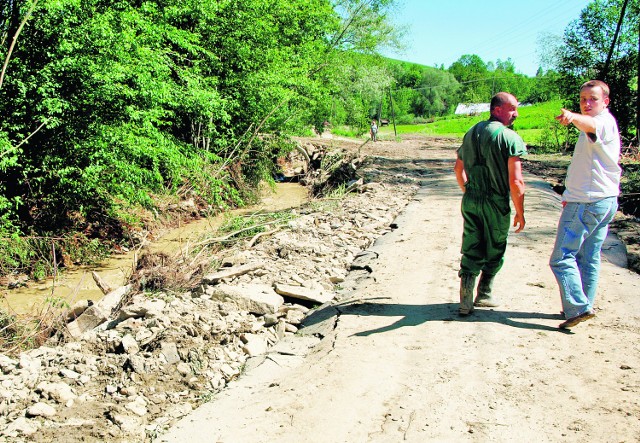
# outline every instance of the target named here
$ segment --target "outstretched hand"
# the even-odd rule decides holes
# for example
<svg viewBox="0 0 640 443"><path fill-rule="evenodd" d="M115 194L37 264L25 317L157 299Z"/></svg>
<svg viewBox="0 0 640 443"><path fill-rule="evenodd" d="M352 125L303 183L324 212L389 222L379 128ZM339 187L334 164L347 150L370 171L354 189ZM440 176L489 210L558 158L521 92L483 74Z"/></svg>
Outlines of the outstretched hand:
<svg viewBox="0 0 640 443"><path fill-rule="evenodd" d="M514 218L513 227L515 227L516 228L515 233L519 233L520 232L524 229L526 222L525 223L525 218L523 214L516 214Z"/></svg>
<svg viewBox="0 0 640 443"><path fill-rule="evenodd" d="M574 118L574 114L570 111L566 109L562 108L561 110L561 114L555 117L555 119L559 121L562 125L567 126L572 123Z"/></svg>

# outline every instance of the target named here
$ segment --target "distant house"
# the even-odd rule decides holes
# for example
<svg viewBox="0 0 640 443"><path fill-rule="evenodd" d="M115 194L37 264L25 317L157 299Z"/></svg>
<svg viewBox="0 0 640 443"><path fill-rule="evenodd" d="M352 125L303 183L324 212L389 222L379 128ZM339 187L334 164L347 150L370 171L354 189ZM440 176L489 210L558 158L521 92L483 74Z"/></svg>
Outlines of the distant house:
<svg viewBox="0 0 640 443"><path fill-rule="evenodd" d="M489 112L490 108L490 103L461 103L457 105L455 112L456 115L477 115L483 112Z"/></svg>

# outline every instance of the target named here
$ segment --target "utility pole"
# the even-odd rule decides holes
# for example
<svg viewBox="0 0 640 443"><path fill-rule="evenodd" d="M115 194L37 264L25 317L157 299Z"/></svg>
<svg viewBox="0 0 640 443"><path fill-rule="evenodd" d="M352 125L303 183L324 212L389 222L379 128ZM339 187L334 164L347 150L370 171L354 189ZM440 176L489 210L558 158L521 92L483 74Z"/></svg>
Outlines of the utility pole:
<svg viewBox="0 0 640 443"><path fill-rule="evenodd" d="M391 113L394 129L394 136L397 137L396 124L395 120L395 116L393 102L391 90L391 88L390 86L388 90L389 92L390 103L391 109Z"/></svg>
<svg viewBox="0 0 640 443"><path fill-rule="evenodd" d="M607 57L603 71L601 74L601 78L603 81L607 81L606 77L607 77L609 69L610 63L620 30L623 20L625 12L628 2L628 0L625 0L621 10L620 16L617 25L614 35Z"/></svg>
<svg viewBox="0 0 640 443"><path fill-rule="evenodd" d="M638 44L637 67L637 73L636 106L636 141L640 150L640 21L638 27Z"/></svg>

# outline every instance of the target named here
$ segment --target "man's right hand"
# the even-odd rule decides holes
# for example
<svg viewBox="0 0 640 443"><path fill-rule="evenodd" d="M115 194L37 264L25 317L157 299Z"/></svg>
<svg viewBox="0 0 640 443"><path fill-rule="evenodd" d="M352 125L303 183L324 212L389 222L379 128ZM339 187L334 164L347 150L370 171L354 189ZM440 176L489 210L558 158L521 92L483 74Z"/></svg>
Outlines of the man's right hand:
<svg viewBox="0 0 640 443"><path fill-rule="evenodd" d="M526 222L525 223L525 218L523 214L516 214L514 218L513 227L516 227L515 233L519 233L520 232L524 229Z"/></svg>

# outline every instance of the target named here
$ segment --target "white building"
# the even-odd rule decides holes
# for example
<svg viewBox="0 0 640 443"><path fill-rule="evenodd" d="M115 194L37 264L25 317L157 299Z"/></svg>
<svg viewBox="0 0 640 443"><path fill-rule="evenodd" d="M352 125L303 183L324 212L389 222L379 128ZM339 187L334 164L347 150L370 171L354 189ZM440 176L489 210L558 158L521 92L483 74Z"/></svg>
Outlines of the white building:
<svg viewBox="0 0 640 443"><path fill-rule="evenodd" d="M483 112L489 112L490 108L490 103L459 103L455 111L455 115L477 115Z"/></svg>

